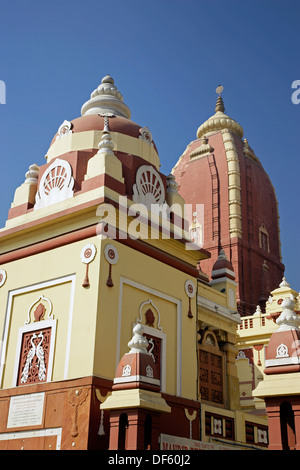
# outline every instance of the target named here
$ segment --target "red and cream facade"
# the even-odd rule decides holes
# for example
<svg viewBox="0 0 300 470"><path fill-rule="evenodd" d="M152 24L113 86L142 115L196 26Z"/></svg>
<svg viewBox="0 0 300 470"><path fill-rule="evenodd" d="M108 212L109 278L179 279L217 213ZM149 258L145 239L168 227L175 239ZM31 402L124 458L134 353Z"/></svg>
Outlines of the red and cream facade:
<svg viewBox="0 0 300 470"><path fill-rule="evenodd" d="M221 96L219 95L214 114L197 129L197 139L189 144L172 171L178 184L178 191L187 203L194 206L195 221L198 217L202 226L203 248L211 252L211 257L201 262L201 269L210 276L213 264L222 248L224 250L233 267L236 276L238 309L241 316L254 314L258 304L264 310L270 291L278 286L284 274L284 268L281 258L277 200L273 186L259 159L250 146L247 139L243 139L244 131L240 124L224 113L225 109ZM204 217L197 213L197 206L204 205Z"/></svg>
<svg viewBox="0 0 300 470"><path fill-rule="evenodd" d="M131 113L110 76L106 76L82 108L82 117L63 121L52 141L43 165L30 165L23 184L17 188L5 226L0 231L0 323L1 341L0 364L0 449L105 449L116 446L116 434L128 421L130 434L120 437L120 448L127 442L130 448L169 448L180 445L184 448L216 448L234 443L242 447L266 447L257 430L266 429L266 419L240 411L238 375L235 360L238 352L236 330L241 318L236 309L236 261L227 262L223 251L213 253L211 268L216 261L212 285L198 265L211 257L203 248L185 249L191 241L184 230L183 199L178 192L173 176L161 174L158 153L150 130L131 121ZM149 371L132 370L138 365L129 362L124 376L132 389L125 386L118 368L124 358L131 359L127 345L135 325L141 325L149 347L142 353ZM147 435L137 442L132 436L141 422L146 422ZM152 217L151 203L166 208L167 218ZM154 389L149 390L149 381L132 381L138 375L156 380ZM152 405L137 406L140 395L147 396ZM126 393L123 410L114 396ZM252 433L249 441L249 425Z"/></svg>
<svg viewBox="0 0 300 470"><path fill-rule="evenodd" d="M271 336L265 348L264 373L264 380L260 381L253 393L254 398L266 401L265 402L269 426L269 450L300 450L300 399L299 395L300 385L300 335L299 296L292 293L287 296L279 294L280 289L276 290L272 298L275 302L279 300L281 301L273 310L271 315L276 323L277 327ZM280 304L280 310L277 308Z"/></svg>

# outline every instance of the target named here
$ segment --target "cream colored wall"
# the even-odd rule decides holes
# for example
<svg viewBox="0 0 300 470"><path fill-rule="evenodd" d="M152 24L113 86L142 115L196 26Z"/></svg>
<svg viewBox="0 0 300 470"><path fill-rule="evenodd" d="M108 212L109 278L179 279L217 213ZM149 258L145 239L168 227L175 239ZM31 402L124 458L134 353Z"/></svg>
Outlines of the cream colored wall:
<svg viewBox="0 0 300 470"><path fill-rule="evenodd" d="M80 254L87 241L82 241L39 254L0 266L7 271L7 280L0 290L0 322L1 332L5 335L5 326L9 324L6 352L3 380L1 386L5 388L11 387L16 356L17 339L19 328L24 326L30 305L43 294L53 303L53 316L57 320L55 352L52 381L90 375L93 370L94 334L96 322L96 315L98 282L99 256L90 264L90 275L93 280L89 289L83 289L82 284L85 274L85 266L80 259ZM96 245L99 245L97 237L92 240ZM8 301L11 297L11 309Z"/></svg>
<svg viewBox="0 0 300 470"><path fill-rule="evenodd" d="M194 318L188 318L189 301L185 291L185 281L192 278L180 271L113 240L101 240L98 236L93 238L74 243L0 266L7 271L7 281L0 290L2 300L0 308L0 326L4 329L5 319L5 311L8 293L17 289L24 289L16 294L11 313L10 326L2 387L11 387L15 358L18 329L24 325L28 308L34 298L39 296L41 292L53 302L53 313L57 323L57 333L52 380L59 380L94 375L110 379L114 378L116 367L122 355L128 351L127 343L132 338L132 328L139 316L139 307L144 302L150 300L156 305L160 314L161 331L166 338L165 377L165 392L175 395L181 395L187 398L196 399L197 358L196 351L196 297L191 301ZM58 235L68 229L89 225L87 221L95 221L95 208L83 212L74 220L69 216L53 223L47 221L39 227L25 231L22 238L17 235L4 237L2 245L3 252L10 247L22 245L22 241L28 243ZM152 240L151 244L172 254L195 266L198 258L197 253L187 250L176 240ZM82 247L91 242L97 246L97 256L89 266L90 287L86 289L82 287L86 266L79 260ZM119 262L111 267L114 287L109 288L106 284L109 266L104 256L104 248L107 243L113 243L119 253ZM200 293L211 302L227 307L226 295L208 286L203 286ZM235 331L235 322L225 317L212 316L206 311L207 320L231 334ZM74 276L62 285L60 279L66 276ZM45 285L41 290L40 283L51 281L51 286Z"/></svg>
<svg viewBox="0 0 300 470"><path fill-rule="evenodd" d="M117 264L112 266L112 277L115 287L107 287L106 282L108 274L108 264L105 260L101 263L99 301L99 312L96 336L95 374L110 378L114 377L116 367L123 354L129 351L127 344L132 337L132 326L139 320L141 303L151 300L159 312L161 329L156 332L166 334L166 392L174 395L178 393L186 397L196 399L196 355L195 318L191 319L187 317L188 309L188 299L184 289L185 281L190 277L184 273L117 242L106 240L102 244L111 243L117 248L119 255L119 260ZM143 315L141 323L145 323Z"/></svg>
<svg viewBox="0 0 300 470"><path fill-rule="evenodd" d="M1 289L0 324L4 331L5 315L10 315L5 364L2 387L7 388L12 387L18 334L19 328L24 326L30 305L43 294L53 303L53 314L57 322L56 338L52 380L81 377L93 374L110 379L114 378L117 363L121 356L129 350L127 344L132 336L132 327L139 317L139 308L142 302L152 300L160 313L160 324L163 332L166 336L166 392L172 394L182 393L185 397L196 398L196 372L195 319L187 318L188 306L188 299L184 289L184 285L189 276L181 272L114 241L101 241L99 236L26 258L2 266L7 272L7 280ZM81 249L89 242L95 243L97 250L96 257L89 266L90 288L82 288L86 267L80 260ZM104 247L107 242L113 243L117 248L120 257L118 263L112 267L113 288L106 287L109 267L103 253ZM12 307L6 313L6 307L9 291L12 291ZM61 279L67 276L73 276L72 280L61 283ZM45 284L41 289L41 282Z"/></svg>

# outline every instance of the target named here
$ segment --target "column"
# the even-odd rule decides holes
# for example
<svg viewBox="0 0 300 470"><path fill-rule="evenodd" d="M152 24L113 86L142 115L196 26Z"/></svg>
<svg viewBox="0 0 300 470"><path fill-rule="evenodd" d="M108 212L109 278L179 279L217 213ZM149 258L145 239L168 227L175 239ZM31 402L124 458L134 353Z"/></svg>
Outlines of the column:
<svg viewBox="0 0 300 470"><path fill-rule="evenodd" d="M128 420L128 427L126 437L126 445L125 443L126 450L144 450L144 433L145 411L143 410L134 409L127 412Z"/></svg>
<svg viewBox="0 0 300 470"><path fill-rule="evenodd" d="M294 419L295 425L295 433L296 441L295 450L300 450L300 403L295 403L297 404L293 404Z"/></svg>
<svg viewBox="0 0 300 470"><path fill-rule="evenodd" d="M269 432L269 447L268 445L269 450L282 450L281 426L280 419L280 403L273 404L269 399L266 399L266 408L268 416Z"/></svg>
<svg viewBox="0 0 300 470"><path fill-rule="evenodd" d="M120 413L111 411L110 414L110 427L109 446L109 450L118 450L119 432L119 423Z"/></svg>

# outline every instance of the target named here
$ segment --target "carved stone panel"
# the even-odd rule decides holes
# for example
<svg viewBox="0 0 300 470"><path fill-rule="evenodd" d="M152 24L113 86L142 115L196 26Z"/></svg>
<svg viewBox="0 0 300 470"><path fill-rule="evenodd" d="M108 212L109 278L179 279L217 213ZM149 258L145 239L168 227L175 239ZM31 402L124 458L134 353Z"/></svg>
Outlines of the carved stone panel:
<svg viewBox="0 0 300 470"><path fill-rule="evenodd" d="M51 337L51 327L39 330L24 332L22 339L17 385L32 384L30 383L42 382L46 381Z"/></svg>

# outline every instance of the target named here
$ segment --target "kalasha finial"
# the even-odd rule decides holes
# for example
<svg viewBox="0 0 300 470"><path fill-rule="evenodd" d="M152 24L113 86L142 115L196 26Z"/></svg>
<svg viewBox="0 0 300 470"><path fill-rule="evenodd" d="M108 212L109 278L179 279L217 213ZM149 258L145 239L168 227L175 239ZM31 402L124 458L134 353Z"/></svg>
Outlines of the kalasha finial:
<svg viewBox="0 0 300 470"><path fill-rule="evenodd" d="M216 112L220 111L224 113L225 109L224 104L222 99L221 94L222 93L224 88L222 87L224 86L220 85L216 88L216 93L219 95L217 99L215 110L215 112Z"/></svg>
<svg viewBox="0 0 300 470"><path fill-rule="evenodd" d="M220 96L224 89L222 85L219 85L216 89L216 93Z"/></svg>
<svg viewBox="0 0 300 470"><path fill-rule="evenodd" d="M137 324L133 329L133 336L131 340L129 341L128 346L131 348L130 353L134 353L139 352L148 354L147 353L148 342L147 340L143 335L143 328L141 324Z"/></svg>

